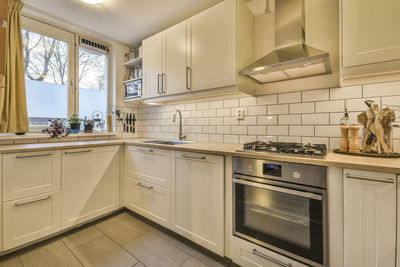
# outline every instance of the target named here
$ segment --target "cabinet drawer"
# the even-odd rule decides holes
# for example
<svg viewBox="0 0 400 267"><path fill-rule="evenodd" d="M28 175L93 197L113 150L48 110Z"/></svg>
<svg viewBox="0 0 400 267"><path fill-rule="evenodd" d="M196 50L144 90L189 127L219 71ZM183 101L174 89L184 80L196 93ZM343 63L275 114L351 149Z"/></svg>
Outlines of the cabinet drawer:
<svg viewBox="0 0 400 267"><path fill-rule="evenodd" d="M58 150L53 150L49 151L45 151L21 153L3 154L3 200L7 201L40 194L53 191L60 189L61 173L61 152Z"/></svg>
<svg viewBox="0 0 400 267"><path fill-rule="evenodd" d="M126 159L125 163L126 173L127 177L139 179L144 180L148 182L170 188L170 170L171 166L170 155L170 151L168 150L145 147L137 146L126 146Z"/></svg>
<svg viewBox="0 0 400 267"><path fill-rule="evenodd" d="M127 178L125 184L125 206L129 209L136 212L149 219L165 227L170 228L170 189L153 184L137 179Z"/></svg>
<svg viewBox="0 0 400 267"><path fill-rule="evenodd" d="M233 237L234 247L233 261L238 264L244 267L305 267L308 266L298 262L279 254L272 251L256 245L252 243L236 237Z"/></svg>
<svg viewBox="0 0 400 267"><path fill-rule="evenodd" d="M61 230L61 200L60 191L12 201L7 202L3 204L3 211L4 249L7 250L38 239Z"/></svg>

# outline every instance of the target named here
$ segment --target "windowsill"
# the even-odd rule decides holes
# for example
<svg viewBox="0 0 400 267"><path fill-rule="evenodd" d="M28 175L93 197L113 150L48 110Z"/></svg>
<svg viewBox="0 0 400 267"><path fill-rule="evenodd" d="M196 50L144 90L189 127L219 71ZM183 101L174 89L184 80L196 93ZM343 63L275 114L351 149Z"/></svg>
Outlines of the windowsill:
<svg viewBox="0 0 400 267"><path fill-rule="evenodd" d="M5 133L0 133L0 140L4 140L25 139L48 139L49 135L48 134L36 133L27 133L24 135L17 135L10 133L11 134ZM118 133L114 132L101 132L97 133L86 133L70 134L66 137L64 138L77 137L94 137L101 136L103 137L118 136Z"/></svg>

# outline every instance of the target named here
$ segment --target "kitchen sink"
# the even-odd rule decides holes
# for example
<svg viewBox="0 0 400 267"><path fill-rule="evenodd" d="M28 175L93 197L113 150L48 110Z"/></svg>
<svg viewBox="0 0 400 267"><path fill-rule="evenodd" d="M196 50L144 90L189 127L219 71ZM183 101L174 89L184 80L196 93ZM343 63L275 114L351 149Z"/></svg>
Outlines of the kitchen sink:
<svg viewBox="0 0 400 267"><path fill-rule="evenodd" d="M189 141L172 140L153 140L151 141L145 141L142 143L154 144L171 145L189 144L194 143L195 142Z"/></svg>

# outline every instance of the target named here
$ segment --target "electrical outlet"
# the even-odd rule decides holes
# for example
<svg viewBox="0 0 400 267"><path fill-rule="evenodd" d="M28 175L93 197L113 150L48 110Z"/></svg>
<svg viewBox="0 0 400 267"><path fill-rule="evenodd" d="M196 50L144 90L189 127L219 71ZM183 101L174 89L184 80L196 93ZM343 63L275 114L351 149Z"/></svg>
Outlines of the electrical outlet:
<svg viewBox="0 0 400 267"><path fill-rule="evenodd" d="M244 118L244 109L237 109L236 114L236 118L239 120L243 120Z"/></svg>

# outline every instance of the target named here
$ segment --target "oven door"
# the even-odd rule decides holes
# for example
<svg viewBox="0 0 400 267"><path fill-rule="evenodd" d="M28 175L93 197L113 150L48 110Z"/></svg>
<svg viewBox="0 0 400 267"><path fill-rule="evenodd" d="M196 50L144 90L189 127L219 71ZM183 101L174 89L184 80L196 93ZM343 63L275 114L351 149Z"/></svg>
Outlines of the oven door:
<svg viewBox="0 0 400 267"><path fill-rule="evenodd" d="M324 266L324 225L323 226L325 216L324 205L325 190L320 189L321 193L309 192L295 189L288 187L255 182L234 177L234 234L238 236L310 265L315 266Z"/></svg>

